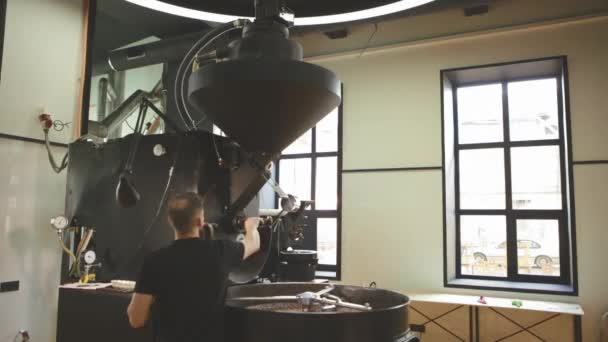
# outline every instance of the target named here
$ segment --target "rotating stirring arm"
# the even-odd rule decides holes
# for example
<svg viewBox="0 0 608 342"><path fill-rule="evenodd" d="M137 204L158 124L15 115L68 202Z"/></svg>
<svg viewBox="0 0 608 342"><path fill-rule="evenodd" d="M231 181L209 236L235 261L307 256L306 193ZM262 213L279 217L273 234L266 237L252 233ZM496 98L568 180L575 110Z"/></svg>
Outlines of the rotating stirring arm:
<svg viewBox="0 0 608 342"><path fill-rule="evenodd" d="M329 294L334 290L334 286L329 286L318 292L306 292L293 296L279 296L257 297L237 297L230 300L240 302L297 302L301 304L303 311L311 311L313 304L319 304L334 307L342 307L362 311L370 311L373 309L369 304L363 305L353 303L345 302L337 296Z"/></svg>

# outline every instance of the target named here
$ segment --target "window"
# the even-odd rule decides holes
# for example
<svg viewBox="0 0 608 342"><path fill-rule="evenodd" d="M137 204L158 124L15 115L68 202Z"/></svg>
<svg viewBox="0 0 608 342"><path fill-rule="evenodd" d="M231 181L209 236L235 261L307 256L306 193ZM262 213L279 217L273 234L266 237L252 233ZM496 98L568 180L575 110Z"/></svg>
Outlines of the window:
<svg viewBox="0 0 608 342"><path fill-rule="evenodd" d="M453 268L446 264L446 283L451 283L449 278L461 280L458 284L466 284L466 279L489 281L476 283L494 286L492 282L508 288L510 283L557 284L574 287L574 255L569 152L569 134L565 106L565 58L551 59L443 72L444 134L444 167L446 223L446 244L453 243L454 248L446 248L446 263L453 263ZM473 76L490 78L477 81L467 79ZM504 77L516 73L517 77ZM524 71L532 74L518 74ZM537 285L534 289L543 289Z"/></svg>
<svg viewBox="0 0 608 342"><path fill-rule="evenodd" d="M341 206L339 201L341 190L341 127L342 107L339 107L319 122L316 127L312 128L284 150L276 169L278 181L284 191L297 197L302 200L314 200L311 209L307 212L305 236L298 248L317 250L319 259L319 265L316 271L319 277L340 279L340 242Z"/></svg>

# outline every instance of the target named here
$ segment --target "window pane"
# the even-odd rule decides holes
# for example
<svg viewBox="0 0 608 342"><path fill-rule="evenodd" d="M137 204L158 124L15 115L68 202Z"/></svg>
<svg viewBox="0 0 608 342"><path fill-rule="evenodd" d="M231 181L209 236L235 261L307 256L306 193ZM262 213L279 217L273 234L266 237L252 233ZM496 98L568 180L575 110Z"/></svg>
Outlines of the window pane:
<svg viewBox="0 0 608 342"><path fill-rule="evenodd" d="M488 85L458 88L457 92L458 112L458 139L460 144L475 143L500 142L504 141L503 126L502 84L492 84Z"/></svg>
<svg viewBox="0 0 608 342"><path fill-rule="evenodd" d="M337 265L337 218L319 218L317 221L317 249L319 261L319 264L328 265Z"/></svg>
<svg viewBox="0 0 608 342"><path fill-rule="evenodd" d="M337 157L323 157L321 158L317 158L316 173L316 180L315 209L320 210L337 210L337 179L338 175L337 170Z"/></svg>
<svg viewBox="0 0 608 342"><path fill-rule="evenodd" d="M337 277L337 273L336 272L328 271L316 271L315 276L316 274L317 278L335 278Z"/></svg>
<svg viewBox="0 0 608 342"><path fill-rule="evenodd" d="M487 149L461 150L459 154L460 204L460 209L505 209L506 204L505 189L505 181L504 150L500 148L496 149Z"/></svg>
<svg viewBox="0 0 608 342"><path fill-rule="evenodd" d="M302 200L307 200L311 199L311 183L312 179L311 172L311 158L301 158L299 159L284 159L280 161L279 168L279 183L281 187L286 193L294 195Z"/></svg>
<svg viewBox="0 0 608 342"><path fill-rule="evenodd" d="M260 208L264 209L268 209L275 208L276 204L276 194L274 190L268 182L262 187L259 193L260 204ZM276 167L271 168L271 179L276 181Z"/></svg>
<svg viewBox="0 0 608 342"><path fill-rule="evenodd" d="M548 276L560 276L559 238L559 221L555 220L517 220L518 270L518 274L524 274Z"/></svg>
<svg viewBox="0 0 608 342"><path fill-rule="evenodd" d="M312 131L310 130L303 135L295 141L283 151L284 155L292 154L311 153L312 151Z"/></svg>
<svg viewBox="0 0 608 342"><path fill-rule="evenodd" d="M213 134L221 136L226 137L226 135L218 126L214 125L213 126Z"/></svg>
<svg viewBox="0 0 608 342"><path fill-rule="evenodd" d="M329 114L317 124L316 129L316 152L336 152L338 149L338 113L339 109L337 108Z"/></svg>
<svg viewBox="0 0 608 342"><path fill-rule="evenodd" d="M460 216L461 262L461 274L466 275L489 276L498 277L507 277L507 271L506 227L506 216Z"/></svg>
<svg viewBox="0 0 608 342"><path fill-rule="evenodd" d="M560 151L559 146L541 146L539 147L520 147L511 149L512 175L513 205L513 209L561 209L561 187L560 164Z"/></svg>
<svg viewBox="0 0 608 342"><path fill-rule="evenodd" d="M508 84L509 105L510 137L512 141L550 139L559 139L558 108L557 79L546 79L542 80L512 82Z"/></svg>

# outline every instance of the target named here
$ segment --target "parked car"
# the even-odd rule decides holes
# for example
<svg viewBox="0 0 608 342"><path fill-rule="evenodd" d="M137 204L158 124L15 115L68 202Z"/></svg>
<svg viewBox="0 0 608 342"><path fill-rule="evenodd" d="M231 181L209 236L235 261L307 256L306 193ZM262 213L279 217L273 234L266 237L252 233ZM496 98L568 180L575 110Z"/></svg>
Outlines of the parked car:
<svg viewBox="0 0 608 342"><path fill-rule="evenodd" d="M531 240L517 240L518 255L520 266L522 265L522 259L527 257L530 264L540 268L557 264L559 263L559 256L557 248L545 248L538 242ZM506 240L494 246L485 248L475 247L471 249L473 257L476 263L481 262L492 262L498 264L506 264Z"/></svg>

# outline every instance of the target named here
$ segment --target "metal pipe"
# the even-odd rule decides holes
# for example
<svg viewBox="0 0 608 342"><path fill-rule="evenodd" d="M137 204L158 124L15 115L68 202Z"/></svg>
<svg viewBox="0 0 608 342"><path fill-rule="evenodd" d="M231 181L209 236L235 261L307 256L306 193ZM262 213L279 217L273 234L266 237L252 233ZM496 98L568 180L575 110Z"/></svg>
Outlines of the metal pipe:
<svg viewBox="0 0 608 342"><path fill-rule="evenodd" d="M98 87L98 92L97 115L97 121L101 121L105 119L107 111L107 96L109 83L107 78L104 77L99 80Z"/></svg>
<svg viewBox="0 0 608 342"><path fill-rule="evenodd" d="M325 298L315 298L314 301L324 304L332 305L363 311L370 311L373 309L369 306L367 306L351 303L341 301L337 301Z"/></svg>
<svg viewBox="0 0 608 342"><path fill-rule="evenodd" d="M107 89L107 97L109 101L109 102L114 103L117 97L117 95L112 85L113 84L108 84Z"/></svg>
<svg viewBox="0 0 608 342"><path fill-rule="evenodd" d="M94 63L92 70L92 75L99 75L109 73L113 71L119 71L143 67L151 65L164 63L181 60L197 40L208 31L199 32L178 37L166 39L146 44L115 50L108 52L107 57Z"/></svg>
<svg viewBox="0 0 608 342"><path fill-rule="evenodd" d="M100 138L106 138L116 129L121 126L124 121L132 114L134 110L138 108L141 102L147 93L141 90L137 90L112 113L99 122L89 121L89 133Z"/></svg>
<svg viewBox="0 0 608 342"><path fill-rule="evenodd" d="M282 217L287 215L288 214L287 212L280 209L260 209L259 212L259 216L278 216L280 215Z"/></svg>
<svg viewBox="0 0 608 342"><path fill-rule="evenodd" d="M244 302L250 302L271 301L283 302L288 301L297 301L300 299L296 296L271 296L267 297L237 297L228 299L231 301Z"/></svg>

